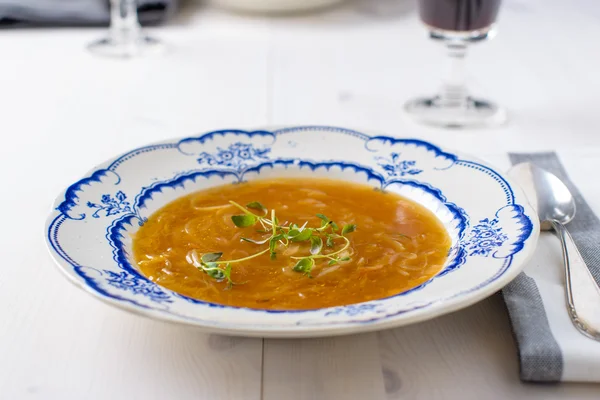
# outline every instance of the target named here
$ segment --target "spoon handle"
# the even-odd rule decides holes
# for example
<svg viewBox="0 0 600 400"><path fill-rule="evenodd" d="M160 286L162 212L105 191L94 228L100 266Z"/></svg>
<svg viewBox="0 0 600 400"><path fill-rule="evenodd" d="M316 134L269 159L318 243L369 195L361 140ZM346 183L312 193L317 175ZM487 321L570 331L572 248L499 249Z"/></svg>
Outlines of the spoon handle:
<svg viewBox="0 0 600 400"><path fill-rule="evenodd" d="M556 221L551 221L553 227L561 240L565 270L566 300L570 317L573 323L578 330L585 335L593 339L600 341L600 288L596 283L577 248L571 236L563 224Z"/></svg>

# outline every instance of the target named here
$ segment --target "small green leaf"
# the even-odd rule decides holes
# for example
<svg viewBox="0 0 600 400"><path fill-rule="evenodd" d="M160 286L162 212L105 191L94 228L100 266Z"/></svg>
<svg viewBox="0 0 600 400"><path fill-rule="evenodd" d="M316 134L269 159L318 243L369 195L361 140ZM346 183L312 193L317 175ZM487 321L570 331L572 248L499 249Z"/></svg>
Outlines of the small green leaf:
<svg viewBox="0 0 600 400"><path fill-rule="evenodd" d="M215 262L206 262L205 264L204 262L204 267L202 267L206 270L207 269L211 269L218 268L218 264Z"/></svg>
<svg viewBox="0 0 600 400"><path fill-rule="evenodd" d="M311 236L313 237L310 237L311 244L310 253L313 255L319 254L321 252L323 245L323 240L319 237L315 236Z"/></svg>
<svg viewBox="0 0 600 400"><path fill-rule="evenodd" d="M221 280L225 278L225 274L223 270L220 268L215 267L211 267L211 268L205 270L205 271L210 277L214 279Z"/></svg>
<svg viewBox="0 0 600 400"><path fill-rule="evenodd" d="M203 263L207 263L211 262L216 261L221 258L221 256L224 254L221 252L216 252L212 253L207 253L202 255L201 260Z"/></svg>
<svg viewBox="0 0 600 400"><path fill-rule="evenodd" d="M255 216L251 215L235 215L231 217L231 218L234 224L238 227L248 227L253 225L257 222L257 218Z"/></svg>
<svg viewBox="0 0 600 400"><path fill-rule="evenodd" d="M296 236L290 238L292 241L297 242L305 241L309 239L312 236L313 230L309 228L306 228L297 235L294 235Z"/></svg>
<svg viewBox="0 0 600 400"><path fill-rule="evenodd" d="M246 205L247 208L260 211L264 214L266 215L268 211L266 207L259 202L258 201L254 201L249 203Z"/></svg>
<svg viewBox="0 0 600 400"><path fill-rule="evenodd" d="M320 220L321 218L321 224L320 228L322 229L323 228L330 224L331 222L328 217L322 214L316 214L316 215Z"/></svg>
<svg viewBox="0 0 600 400"><path fill-rule="evenodd" d="M304 273L310 276L310 273L314 265L314 260L311 258L304 258L299 260L293 268L294 271Z"/></svg>
<svg viewBox="0 0 600 400"><path fill-rule="evenodd" d="M342 261L350 261L350 257L347 256L340 259Z"/></svg>
<svg viewBox="0 0 600 400"><path fill-rule="evenodd" d="M329 267L330 266L337 264L339 262L336 260L330 260L328 263Z"/></svg>
<svg viewBox="0 0 600 400"><path fill-rule="evenodd" d="M339 230L339 228L337 224L333 221L331 221L331 225L333 232L335 232Z"/></svg>
<svg viewBox="0 0 600 400"><path fill-rule="evenodd" d="M291 239L296 236L300 234L301 233L297 228L293 228L289 230L287 234L287 237Z"/></svg>
<svg viewBox="0 0 600 400"><path fill-rule="evenodd" d="M332 247L334 246L334 242L332 236L328 234L327 236L326 245L328 247Z"/></svg>
<svg viewBox="0 0 600 400"><path fill-rule="evenodd" d="M345 234L354 232L356 229L356 225L352 224L346 224L342 229L342 236L346 235Z"/></svg>
<svg viewBox="0 0 600 400"><path fill-rule="evenodd" d="M329 222L330 221L328 217L323 214L318 213L318 214L315 215L320 219L325 222Z"/></svg>
<svg viewBox="0 0 600 400"><path fill-rule="evenodd" d="M209 276L217 280L221 280L225 279L225 275L221 269L214 269L216 270L212 270L208 271Z"/></svg>
<svg viewBox="0 0 600 400"><path fill-rule="evenodd" d="M263 240L255 240L248 238L242 237L241 240L255 244L261 245L266 243L266 242L270 240L270 238L267 238Z"/></svg>

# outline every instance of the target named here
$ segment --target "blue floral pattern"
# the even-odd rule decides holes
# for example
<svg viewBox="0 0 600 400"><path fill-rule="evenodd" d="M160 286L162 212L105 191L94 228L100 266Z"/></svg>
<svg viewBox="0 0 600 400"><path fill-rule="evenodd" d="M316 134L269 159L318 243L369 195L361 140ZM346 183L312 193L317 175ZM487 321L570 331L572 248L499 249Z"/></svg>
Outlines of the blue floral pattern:
<svg viewBox="0 0 600 400"><path fill-rule="evenodd" d="M374 311L377 312L376 308L380 305L378 304L371 304L367 303L365 304L358 304L345 306L336 308L332 311L327 312L324 316L334 316L338 315L355 316L368 312Z"/></svg>
<svg viewBox="0 0 600 400"><path fill-rule="evenodd" d="M417 175L424 171L423 170L416 168L416 161L412 160L402 160L400 157L401 153L391 153L391 157L376 157L377 163L387 172L388 176L393 177L402 177L406 175Z"/></svg>
<svg viewBox="0 0 600 400"><path fill-rule="evenodd" d="M103 211L106 212L105 216L110 216L119 214L123 213L132 212L131 204L126 200L126 195L122 191L118 191L114 198L107 194L102 195L100 204L89 202L88 200L87 206L90 208L94 208L98 209L92 214L92 217L96 218L100 217L99 213Z"/></svg>
<svg viewBox="0 0 600 400"><path fill-rule="evenodd" d="M255 148L252 144L237 142L232 144L226 149L218 147L215 154L204 152L200 154L197 160L199 164L216 165L228 167L240 170L245 168L257 162L268 159L267 154L272 150L269 148L262 148L264 149Z"/></svg>
<svg viewBox="0 0 600 400"><path fill-rule="evenodd" d="M117 273L107 270L103 271L108 275L106 282L116 288L129 291L135 294L142 295L149 297L152 301L160 303L162 302L171 303L173 302L168 294L159 288L159 286L154 283L124 271Z"/></svg>
<svg viewBox="0 0 600 400"><path fill-rule="evenodd" d="M502 229L497 218L491 219L485 218L472 228L470 235L466 242L465 247L469 256L477 255L487 257L495 250L504 244L508 240L508 236L502 232Z"/></svg>

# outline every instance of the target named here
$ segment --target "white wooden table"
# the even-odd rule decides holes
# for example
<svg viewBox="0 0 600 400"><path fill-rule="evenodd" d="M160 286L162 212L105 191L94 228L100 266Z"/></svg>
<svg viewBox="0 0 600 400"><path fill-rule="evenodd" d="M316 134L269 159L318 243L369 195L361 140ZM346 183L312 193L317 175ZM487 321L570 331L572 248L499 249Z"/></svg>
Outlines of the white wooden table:
<svg viewBox="0 0 600 400"><path fill-rule="evenodd" d="M468 61L474 90L504 104L510 112L510 124L495 130L446 131L414 125L400 112L404 101L414 95L432 92L437 86L444 50L427 41L411 0L366 0L324 14L271 20L257 17L240 17L190 4L169 27L158 28L154 33L172 45L172 52L163 58L123 62L94 58L83 50L84 44L101 35L98 29L41 29L0 31L0 91L2 211L0 285L0 399L8 399L363 399L526 398L551 399L600 398L600 384L531 385L519 382L516 351L503 302L499 294L467 309L422 324L376 333L329 339L301 340L268 340L220 337L131 315L98 302L70 285L54 268L43 243L42 224L55 195L96 163L144 143L215 129L283 124L329 124L423 138L500 162L503 152L560 149L564 162L585 166L571 177L576 183L589 179L584 172L600 168L600 161L590 156L590 149L600 147L600 50L600 4L591 0L505 0L497 39L474 48ZM600 190L588 185L584 195L599 214Z"/></svg>

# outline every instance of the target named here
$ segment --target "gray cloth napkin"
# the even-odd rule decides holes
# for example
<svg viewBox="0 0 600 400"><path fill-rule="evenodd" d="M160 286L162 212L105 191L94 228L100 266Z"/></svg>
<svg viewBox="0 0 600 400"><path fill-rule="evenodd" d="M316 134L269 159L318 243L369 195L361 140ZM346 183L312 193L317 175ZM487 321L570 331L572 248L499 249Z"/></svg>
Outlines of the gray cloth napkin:
<svg viewBox="0 0 600 400"><path fill-rule="evenodd" d="M0 0L0 24L5 26L18 24L37 25L106 25L109 21L109 0ZM153 24L163 22L176 10L179 0L137 0L139 20L143 24Z"/></svg>
<svg viewBox="0 0 600 400"><path fill-rule="evenodd" d="M564 334L552 328L547 315L558 312L567 312L566 308L559 310L550 309L544 302L539 290L540 285L549 284L541 280L537 281L527 274L527 269L503 289L503 293L519 350L521 379L525 381L554 382L565 380L564 373L567 366L565 354L567 344L572 353L574 340L581 344L581 354L585 354L585 346L595 346L584 336L566 339ZM552 153L508 154L512 163L531 162L557 175L567 186L575 198L577 210L575 218L567 226L579 250L595 280L600 283L600 221L586 202L579 191L571 181L556 154Z"/></svg>

